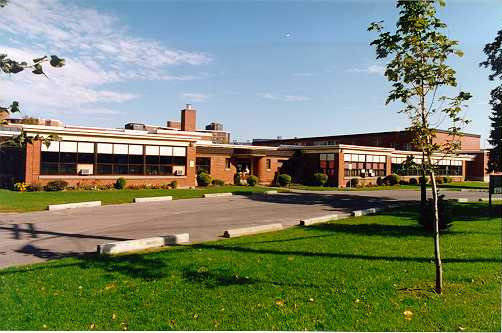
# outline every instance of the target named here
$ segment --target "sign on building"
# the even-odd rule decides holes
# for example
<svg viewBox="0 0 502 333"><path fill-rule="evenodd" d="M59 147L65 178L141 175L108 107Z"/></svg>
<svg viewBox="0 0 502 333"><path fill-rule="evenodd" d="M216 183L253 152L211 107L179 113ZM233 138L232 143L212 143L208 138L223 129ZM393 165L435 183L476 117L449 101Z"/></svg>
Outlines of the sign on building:
<svg viewBox="0 0 502 333"><path fill-rule="evenodd" d="M502 194L502 175L490 175L490 194Z"/></svg>

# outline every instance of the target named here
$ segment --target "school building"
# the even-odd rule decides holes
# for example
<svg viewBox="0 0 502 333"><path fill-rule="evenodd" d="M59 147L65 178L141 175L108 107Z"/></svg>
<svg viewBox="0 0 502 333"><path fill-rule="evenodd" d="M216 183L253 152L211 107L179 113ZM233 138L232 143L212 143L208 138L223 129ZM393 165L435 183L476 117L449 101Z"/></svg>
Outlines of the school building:
<svg viewBox="0 0 502 333"><path fill-rule="evenodd" d="M9 184L19 181L44 184L52 180L63 179L72 185L83 184L112 184L120 177L126 178L129 184L165 184L175 180L180 187L196 187L196 174L202 170L210 173L213 179L220 179L227 183L233 183L235 174L256 175L262 184L268 185L275 182L278 173L289 173L297 182L308 182L317 171L327 174L331 185L344 187L351 178L359 178L362 184L375 184L377 178L394 173L401 174L404 179L419 178L418 170L403 170L402 163L410 154L416 156L415 161L420 162L421 154L414 150L406 131L362 134L358 135L274 140L254 140L252 144L229 144L230 133L223 131L222 124L212 123L203 130L197 129L196 112L189 104L181 112L181 121L168 121L165 127L133 123L126 124L122 129L64 125L61 121L38 119L9 119L8 124L0 127L0 140L4 141L23 131L32 136L58 135L59 139L46 146L39 141L28 144L23 149L0 144L0 183ZM484 180L486 176L487 152L480 149L480 139L478 135L466 134L462 139L462 150L459 155L446 157L438 155L434 157L437 161L439 175L451 176L455 180ZM443 140L444 132L438 132L438 140Z"/></svg>

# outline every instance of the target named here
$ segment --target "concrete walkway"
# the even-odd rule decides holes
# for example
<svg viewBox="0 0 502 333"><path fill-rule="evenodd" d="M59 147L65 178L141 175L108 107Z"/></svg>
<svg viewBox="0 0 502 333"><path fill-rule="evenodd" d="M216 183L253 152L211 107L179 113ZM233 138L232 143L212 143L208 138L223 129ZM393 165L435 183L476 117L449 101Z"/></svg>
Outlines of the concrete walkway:
<svg viewBox="0 0 502 333"><path fill-rule="evenodd" d="M197 242L218 239L226 229L274 223L280 223L289 226L298 224L299 220L339 212L382 206L392 201L415 201L419 199L419 191L393 190L382 191L324 192L291 193L274 195L257 195L199 199L176 200L171 202L159 202L113 205L94 208L85 208L51 212L46 211L17 214L8 213L0 214L0 267L32 263L69 256L74 256L95 251L97 245L109 242L189 232L192 242ZM482 192L449 192L444 192L448 198L466 197L471 199L488 196Z"/></svg>

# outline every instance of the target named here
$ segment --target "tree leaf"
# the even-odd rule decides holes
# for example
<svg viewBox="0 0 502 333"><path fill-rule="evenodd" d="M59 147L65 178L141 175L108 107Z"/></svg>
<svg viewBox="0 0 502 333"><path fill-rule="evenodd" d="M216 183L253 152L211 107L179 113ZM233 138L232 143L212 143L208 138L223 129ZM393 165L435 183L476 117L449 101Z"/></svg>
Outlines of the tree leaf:
<svg viewBox="0 0 502 333"><path fill-rule="evenodd" d="M51 66L58 68L63 67L65 64L65 59L57 57L56 55L51 55L51 59L50 62Z"/></svg>

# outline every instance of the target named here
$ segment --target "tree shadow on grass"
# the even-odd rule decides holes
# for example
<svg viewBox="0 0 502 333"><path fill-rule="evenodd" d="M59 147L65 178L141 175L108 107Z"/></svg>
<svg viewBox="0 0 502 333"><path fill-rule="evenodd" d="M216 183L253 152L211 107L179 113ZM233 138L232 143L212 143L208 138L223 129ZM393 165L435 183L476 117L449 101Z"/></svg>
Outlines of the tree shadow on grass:
<svg viewBox="0 0 502 333"><path fill-rule="evenodd" d="M198 244L193 247L204 249L220 250L234 252L278 255L297 256L308 257L329 258L352 259L358 259L376 261L420 262L421 263L430 262L434 259L431 257L418 257L396 256L390 256L368 255L344 253L315 252L301 251L293 251L287 250L283 251L271 249L260 249L238 246L229 246L214 244ZM457 263L494 262L500 263L500 258L446 258L442 260L445 263Z"/></svg>

